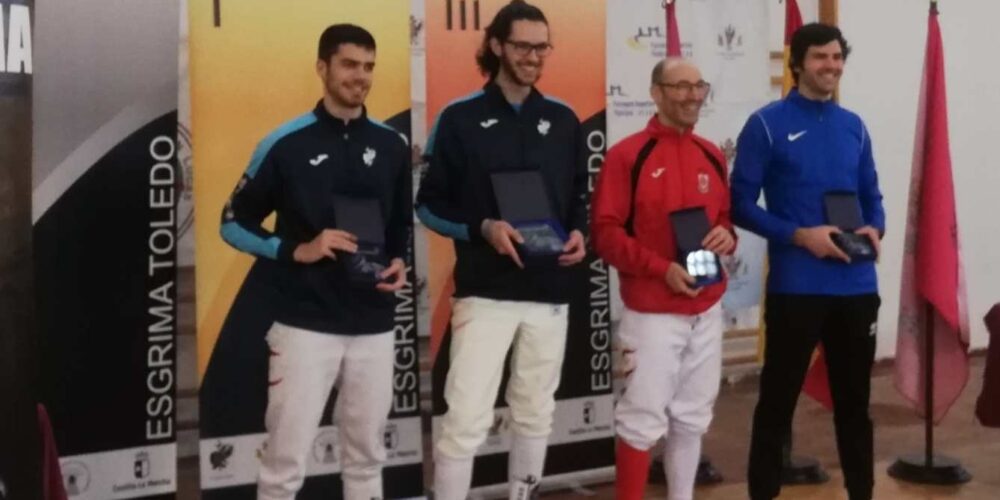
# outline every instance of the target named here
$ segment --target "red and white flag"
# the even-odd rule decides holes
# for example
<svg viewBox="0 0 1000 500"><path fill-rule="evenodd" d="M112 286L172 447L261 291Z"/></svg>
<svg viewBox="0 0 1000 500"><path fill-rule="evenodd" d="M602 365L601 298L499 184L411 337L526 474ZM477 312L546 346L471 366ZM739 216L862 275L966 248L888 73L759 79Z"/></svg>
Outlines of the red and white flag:
<svg viewBox="0 0 1000 500"><path fill-rule="evenodd" d="M965 387L969 375L968 360L969 327L964 278L961 262L948 132L943 47L936 9L932 8L929 18L924 70L918 111L905 238L895 371L895 386L921 416L925 416L925 373L925 335L932 331L934 344L933 369L933 421L940 421Z"/></svg>
<svg viewBox="0 0 1000 500"><path fill-rule="evenodd" d="M667 57L682 57L680 37L676 15L676 0L665 0L666 21L667 41Z"/></svg>

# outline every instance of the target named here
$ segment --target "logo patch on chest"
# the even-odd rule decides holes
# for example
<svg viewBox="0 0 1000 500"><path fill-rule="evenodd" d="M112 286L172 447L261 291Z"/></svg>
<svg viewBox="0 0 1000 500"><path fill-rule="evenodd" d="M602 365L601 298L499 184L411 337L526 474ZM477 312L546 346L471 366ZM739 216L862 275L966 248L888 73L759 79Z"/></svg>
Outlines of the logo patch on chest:
<svg viewBox="0 0 1000 500"><path fill-rule="evenodd" d="M328 159L329 156L326 154L321 154L316 157L309 160L309 163L313 166L317 166L323 162Z"/></svg>
<svg viewBox="0 0 1000 500"><path fill-rule="evenodd" d="M547 135L551 127L551 123L544 119L540 119L537 128L539 133L543 136Z"/></svg>
<svg viewBox="0 0 1000 500"><path fill-rule="evenodd" d="M370 147L367 147L364 152L362 159L366 166L371 167L373 164L377 154L375 150Z"/></svg>
<svg viewBox="0 0 1000 500"><path fill-rule="evenodd" d="M705 194L709 192L710 188L710 178L708 174L701 171L698 175L698 189L700 193Z"/></svg>

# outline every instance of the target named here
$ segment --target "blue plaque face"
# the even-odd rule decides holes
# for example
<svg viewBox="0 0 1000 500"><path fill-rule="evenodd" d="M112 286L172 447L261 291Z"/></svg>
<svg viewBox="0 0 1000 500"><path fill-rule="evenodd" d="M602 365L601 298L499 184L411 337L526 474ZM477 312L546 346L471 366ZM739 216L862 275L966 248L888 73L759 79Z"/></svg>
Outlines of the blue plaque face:
<svg viewBox="0 0 1000 500"><path fill-rule="evenodd" d="M873 244L867 236L862 234L846 233L832 234L831 237L835 244L849 256L853 261L862 260L874 261L877 257Z"/></svg>
<svg viewBox="0 0 1000 500"><path fill-rule="evenodd" d="M853 231L863 226L863 219L860 208L860 204L856 193L847 191L835 191L824 194L824 206L828 224L838 227L843 233L831 235L831 240L853 260L875 260L877 256L873 244L867 236L854 234Z"/></svg>
<svg viewBox="0 0 1000 500"><path fill-rule="evenodd" d="M354 253L338 252L338 258L344 260L350 282L359 286L374 286L383 281L381 274L386 268L386 257L381 246L365 242L358 241L358 251Z"/></svg>
<svg viewBox="0 0 1000 500"><path fill-rule="evenodd" d="M513 227L523 236L524 243L520 245L521 253L537 256L544 256L559 255L563 253L563 248L567 239L565 232L559 223L555 221L548 220L546 221L530 221L514 223Z"/></svg>
<svg viewBox="0 0 1000 500"><path fill-rule="evenodd" d="M526 266L553 266L557 264L558 256L563 253L563 248L568 238L565 230L553 213L545 182L538 170L517 170L491 173L491 179L500 217L509 223L521 234L525 241L516 247Z"/></svg>

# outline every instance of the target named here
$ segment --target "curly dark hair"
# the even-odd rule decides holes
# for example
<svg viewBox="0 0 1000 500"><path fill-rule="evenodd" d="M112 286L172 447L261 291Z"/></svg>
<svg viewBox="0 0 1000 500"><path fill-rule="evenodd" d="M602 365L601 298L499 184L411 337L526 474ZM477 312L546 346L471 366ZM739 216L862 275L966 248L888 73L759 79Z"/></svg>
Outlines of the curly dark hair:
<svg viewBox="0 0 1000 500"><path fill-rule="evenodd" d="M511 34L513 22L520 20L525 20L541 22L548 25L547 19L539 8L528 3L524 0L512 0L509 4L500 9L490 24L485 29L482 44L476 56L476 61L482 74L489 76L490 80L494 79L499 72L501 64L500 58L492 52L489 41L494 38L501 42L506 41Z"/></svg>
<svg viewBox="0 0 1000 500"><path fill-rule="evenodd" d="M839 41L845 61L852 50L838 27L820 23L811 23L802 26L793 33L790 47L789 68L792 72L795 83L798 84L800 74L794 70L803 68L805 56L809 47L825 45L833 41Z"/></svg>

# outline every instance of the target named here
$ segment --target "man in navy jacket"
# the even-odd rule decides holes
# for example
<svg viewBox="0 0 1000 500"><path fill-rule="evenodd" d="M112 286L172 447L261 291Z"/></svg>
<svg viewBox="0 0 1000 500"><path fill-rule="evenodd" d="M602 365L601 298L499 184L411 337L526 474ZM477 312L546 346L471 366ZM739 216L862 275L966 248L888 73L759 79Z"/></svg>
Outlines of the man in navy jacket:
<svg viewBox="0 0 1000 500"><path fill-rule="evenodd" d="M448 405L435 446L435 498L439 500L464 500L470 487L474 454L488 434L507 352L513 346L511 373L506 398L511 410L510 499L527 499L537 490L542 473L566 341L569 303L569 268L585 257L584 236L587 224L587 187L586 154L580 124L570 107L542 95L534 86L552 49L547 21L539 8L517 0L502 8L486 30L477 62L489 79L483 90L449 105L441 113L427 145L431 164L419 190L417 214L427 227L454 240L456 255L451 357L444 394ZM500 216L490 174L517 170L537 172L551 206L552 217L569 233L561 253L550 265L526 266L517 244L525 242L520 232Z"/></svg>
<svg viewBox="0 0 1000 500"><path fill-rule="evenodd" d="M381 468L387 457L382 436L391 405L394 350L393 321L393 293L406 284L405 260L412 221L409 151L400 134L367 117L364 102L372 83L376 45L371 34L359 26L343 24L327 27L320 39L316 69L326 93L315 109L285 124L261 141L222 215L221 236L236 249L257 256L280 303L276 305L277 317L266 338L270 350L268 404L265 419L269 439L260 463L258 499L292 499L303 483L308 457L322 413L334 383L339 379L339 394L334 417L339 429L344 499L369 500L382 497ZM375 280L355 280L346 263L359 248L357 235L342 229L345 217L335 213L334 197L349 198L375 207L384 223L384 251L388 265ZM261 227L263 220L274 211L277 216L273 232Z"/></svg>

